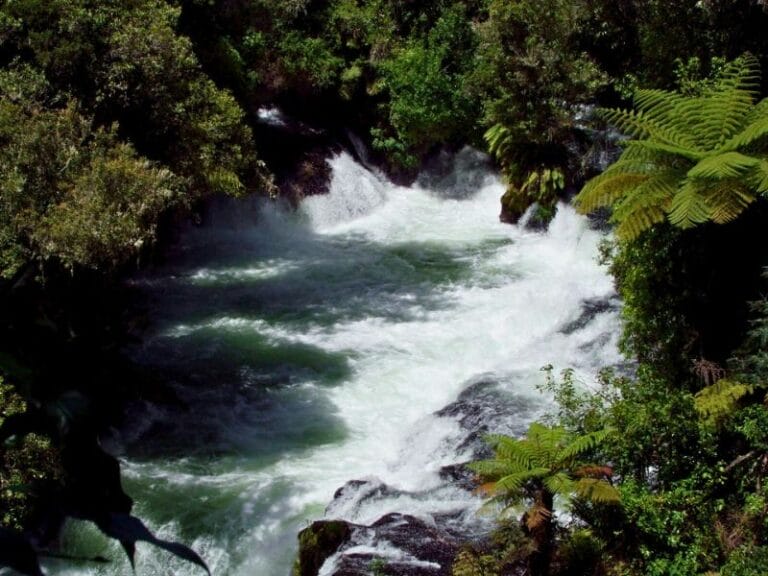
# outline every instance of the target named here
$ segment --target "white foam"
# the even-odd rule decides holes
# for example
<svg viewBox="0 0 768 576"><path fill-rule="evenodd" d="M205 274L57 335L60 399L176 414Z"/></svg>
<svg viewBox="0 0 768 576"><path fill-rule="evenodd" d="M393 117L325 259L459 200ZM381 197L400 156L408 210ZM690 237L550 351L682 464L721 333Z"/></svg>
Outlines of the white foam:
<svg viewBox="0 0 768 576"><path fill-rule="evenodd" d="M455 199L422 187L403 188L389 183L342 154L330 161L333 173L330 195L305 199L298 218L273 207L261 212L258 225L238 230L235 238L228 227L197 232L200 246L214 246L216 238L227 237L227 246L247 247L252 259L239 266L195 265L190 273L173 277L213 287L260 280L276 283L271 298L296 293L305 296L309 307L320 301L328 309L367 305L366 313L341 314L330 324L308 322L304 327L231 314L212 308L209 318L167 326L158 337L180 341L192 334L253 333L276 341L301 343L347 359L349 374L337 386L321 387L309 376L299 389L328 400L333 414L348 432L344 440L287 452L278 461L251 466L245 454L228 470L188 471L177 461L154 461L125 468L134 482L178 487L179 496L196 486L208 486L235 496L229 516L234 525L211 526L210 534L198 539L207 556L229 574L281 576L288 572L298 530L307 522L320 517L337 489L351 479L370 478L402 491L421 491L420 495L401 493L390 498L335 503L328 514L356 522L370 523L385 513L398 511L428 517L436 512L475 511L480 502L458 489L440 489L439 469L463 456L451 452L460 433L455 421L430 415L455 399L468 380L480 374L495 374L509 393L539 398L534 385L541 381L540 366L575 367L579 376L589 381L599 367L620 361L616 346L618 319L616 311L605 311L571 334L562 334L561 328L579 316L583 300L611 298L612 282L596 259L600 235L569 207L561 205L548 233L535 233L498 222L499 198L505 189L498 177L486 171L475 180L483 183L475 194ZM433 251L461 270L448 279L418 275L406 285L413 254L429 263ZM388 278L389 257L400 249L405 254ZM162 292L158 308L176 305L171 295ZM157 527L184 538L170 522L160 522ZM383 298L382 308L373 307L366 291ZM179 566L177 574L191 574L195 568ZM196 303L196 318L209 301ZM321 572L331 574L332 561Z"/></svg>

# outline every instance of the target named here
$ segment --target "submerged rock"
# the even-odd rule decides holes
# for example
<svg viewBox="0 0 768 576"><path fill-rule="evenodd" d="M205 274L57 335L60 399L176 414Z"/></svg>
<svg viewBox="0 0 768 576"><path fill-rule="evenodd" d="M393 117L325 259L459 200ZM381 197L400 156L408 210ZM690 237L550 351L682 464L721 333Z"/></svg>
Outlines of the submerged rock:
<svg viewBox="0 0 768 576"><path fill-rule="evenodd" d="M621 304L617 296L612 296L608 298L592 299L582 301L581 314L574 320L568 323L560 329L561 333L568 335L584 328L598 315L608 312L614 312L619 310Z"/></svg>

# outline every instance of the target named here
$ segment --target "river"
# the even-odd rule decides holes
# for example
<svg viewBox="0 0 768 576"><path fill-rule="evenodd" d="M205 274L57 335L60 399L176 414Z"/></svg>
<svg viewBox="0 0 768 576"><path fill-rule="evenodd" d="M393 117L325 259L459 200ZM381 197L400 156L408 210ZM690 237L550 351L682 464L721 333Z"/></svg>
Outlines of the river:
<svg viewBox="0 0 768 576"><path fill-rule="evenodd" d="M536 390L543 364L573 368L588 383L600 367L620 361L616 346L619 322L615 305L584 317L585 302L606 302L614 296L611 280L596 260L600 235L568 206L562 206L546 234L500 223L497 217L503 185L478 154L466 149L444 170L407 188L395 186L343 153L331 160L333 172L330 194L306 199L296 212L262 201L224 201L212 207L203 224L186 230L168 256L168 264L133 279L150 322L142 339L124 352L175 391L173 402L138 402L130 407L126 427L116 430L108 446L122 456L125 490L136 499L135 514L144 519L159 536L188 543L204 557L215 575L287 576L297 548L296 533L312 519L322 518L337 489L352 479L375 479L399 490L398 495L363 506L335 505L328 513L366 524L393 509L427 517L437 511L465 510L468 523L480 503L472 494L442 485L440 467L468 459L457 447L461 432L455 418L435 416L477 378L492 379L497 393L527 404L518 428L548 406ZM87 525L72 522L62 538L66 549L77 553L107 555L115 560L106 566L58 563L51 568L62 574L126 574L130 568L119 548ZM147 546L138 546L138 575L200 574L200 569Z"/></svg>

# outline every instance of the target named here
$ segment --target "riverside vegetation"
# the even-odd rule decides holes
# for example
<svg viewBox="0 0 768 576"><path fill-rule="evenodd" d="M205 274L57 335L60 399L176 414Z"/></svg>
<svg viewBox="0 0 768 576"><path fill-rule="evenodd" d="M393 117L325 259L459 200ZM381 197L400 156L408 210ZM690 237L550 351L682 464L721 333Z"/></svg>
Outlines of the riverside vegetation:
<svg viewBox="0 0 768 576"><path fill-rule="evenodd" d="M145 379L116 354L125 328L119 278L138 263L158 256L152 245L171 231L175 214L194 213L201 200L214 195L274 194L295 140L275 151L259 118L260 109L274 105L335 137L346 128L364 136L379 164L396 180L408 181L435 150L470 144L488 149L509 183L502 204L504 218L515 222L534 202L541 221L551 217L557 201L584 188L575 199L581 210L608 209L618 235L603 248L624 304L623 352L636 363L631 374L604 373L598 390L584 391L567 371L559 378L550 373L543 384L559 407L549 423L532 425L526 440L494 439L495 459L475 466L500 501L530 505L522 525L506 519L490 544L463 550L452 569L455 576L505 574L523 566L537 574L747 575L768 573L768 408L766 404L768 317L763 273L768 257L760 248L765 229L768 182L768 7L760 0L659 1L347 0L129 0L8 0L0 4L0 438L0 564L33 575L65 516L89 519L133 555L136 541L149 541L204 567L198 555L184 545L158 540L131 514L131 501L121 488L118 464L97 441L126 398L147 392ZM621 156L599 176L591 170L606 151L606 124L627 135ZM571 509L568 525L557 523L553 497L563 494Z"/></svg>

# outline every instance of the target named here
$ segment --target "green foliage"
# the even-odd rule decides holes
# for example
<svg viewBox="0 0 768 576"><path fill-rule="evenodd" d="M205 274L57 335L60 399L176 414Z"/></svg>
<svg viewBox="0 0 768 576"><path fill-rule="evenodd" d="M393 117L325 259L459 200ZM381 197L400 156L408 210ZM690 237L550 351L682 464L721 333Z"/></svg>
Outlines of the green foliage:
<svg viewBox="0 0 768 576"><path fill-rule="evenodd" d="M487 437L496 455L493 459L474 462L469 466L489 483L485 487L495 498L509 506L514 506L522 502L533 501L528 511L530 524L545 518L549 519L553 513L551 505L547 506L547 498L539 493L543 491L551 496L560 495L569 498L580 498L603 503L618 503L618 494L608 480L610 473L606 468L581 463L579 458L593 451L609 434L604 430L578 435L569 434L563 427L549 427L533 422L524 438L516 439L502 435L494 435Z"/></svg>
<svg viewBox="0 0 768 576"><path fill-rule="evenodd" d="M0 446L0 499L3 504L0 519L0 528L20 530L28 526L37 511L39 501L48 492L61 483L62 475L59 452L51 446L50 439L38 434L30 434L24 438ZM0 427L7 418L25 412L26 405L22 397L15 392L12 386L4 382L0 375Z"/></svg>
<svg viewBox="0 0 768 576"><path fill-rule="evenodd" d="M450 142L465 134L475 114L474 104L464 85L470 67L475 38L462 6L458 4L443 12L424 38L413 38L391 52L391 56L379 63L377 67L381 74L380 90L385 90L389 98L388 108L388 120L393 129L395 142L402 142L407 149L422 152L436 144ZM380 149L391 148L384 139L375 139L374 146Z"/></svg>
<svg viewBox="0 0 768 576"><path fill-rule="evenodd" d="M576 117L580 105L590 101L605 79L593 61L580 47L576 37L578 28L590 12L584 3L555 0L544 2L506 2L493 0L488 5L488 19L478 26L480 41L471 85L484 106L484 123L490 127L486 133L489 149L499 162L511 188L520 189L533 172L545 170L560 170L569 182L574 173L570 166L574 159L568 149L580 133Z"/></svg>
<svg viewBox="0 0 768 576"><path fill-rule="evenodd" d="M643 231L667 218L673 225L686 228L709 221L724 223L734 220L759 195L768 191L768 100L753 105L759 83L759 65L756 59L746 56L727 65L715 87L700 96L687 96L659 90L640 90L635 95L636 112L615 109L604 111L605 118L634 139L627 142L620 158L600 175L590 180L576 198L576 205L584 213L601 207L610 205L618 236L626 241L637 238Z"/></svg>
<svg viewBox="0 0 768 576"><path fill-rule="evenodd" d="M159 0L136 0L126 4L85 0L59 0L43 3L30 0L3 4L1 10L10 18L22 20L26 25L11 37L8 48L44 73L54 92L68 99L74 98L85 115L97 117L99 125L120 124L121 136L127 136L143 155L166 163L173 172L184 178L191 193L241 192L245 183L216 187L220 179L208 177L214 172L230 172L229 180L242 179L257 166L250 129L243 123L244 114L230 94L218 88L202 72L189 39L175 33L180 9ZM264 186L265 180L257 168L253 177L253 185Z"/></svg>
<svg viewBox="0 0 768 576"><path fill-rule="evenodd" d="M598 572L605 549L604 544L597 539L590 530L581 528L574 530L562 544L558 555L561 568L556 572L560 576L591 576Z"/></svg>
<svg viewBox="0 0 768 576"><path fill-rule="evenodd" d="M467 548L460 551L453 563L451 576L500 576L497 565L497 560L493 556L485 554L481 554L471 548Z"/></svg>
<svg viewBox="0 0 768 576"><path fill-rule="evenodd" d="M694 400L696 409L703 421L713 426L734 413L741 399L754 392L754 386L723 378L697 392Z"/></svg>
<svg viewBox="0 0 768 576"><path fill-rule="evenodd" d="M79 113L74 103L60 110L47 110L34 106L26 108L13 103L11 93L0 93L0 139L5 144L0 151L0 253L3 276L10 277L27 261L53 259L67 267L112 267L123 262L154 238L156 224L160 214L177 198L179 182L173 174L137 156L132 147L118 141L115 130L94 129L90 121Z"/></svg>
<svg viewBox="0 0 768 576"><path fill-rule="evenodd" d="M720 576L752 576L768 573L768 546L762 546L752 547L746 546L739 549L729 557L727 563L721 568Z"/></svg>

